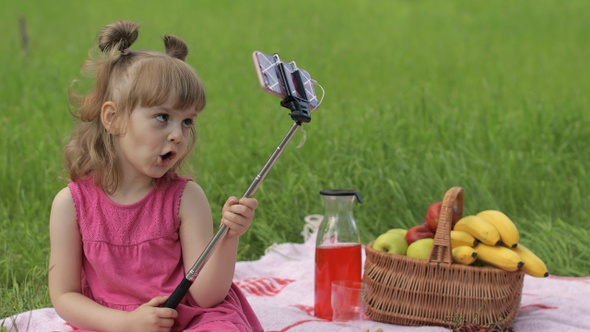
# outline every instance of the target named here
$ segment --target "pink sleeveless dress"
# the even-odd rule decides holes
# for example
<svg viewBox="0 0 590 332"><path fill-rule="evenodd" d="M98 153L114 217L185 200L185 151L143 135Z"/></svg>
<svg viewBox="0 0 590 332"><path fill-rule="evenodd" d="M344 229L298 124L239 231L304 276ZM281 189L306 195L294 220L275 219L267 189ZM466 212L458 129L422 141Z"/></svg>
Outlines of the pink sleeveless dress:
<svg viewBox="0 0 590 332"><path fill-rule="evenodd" d="M83 294L104 306L120 310L131 311L156 296L170 295L185 276L179 238L179 210L181 197L186 184L190 179L169 173L156 181L154 188L138 202L128 205L122 205L114 202L90 179L68 183L75 205L77 220L83 243L83 256L81 281ZM251 307L238 287L233 283L223 303L211 308L200 308L188 293L177 308L179 314L172 331L264 331Z"/></svg>

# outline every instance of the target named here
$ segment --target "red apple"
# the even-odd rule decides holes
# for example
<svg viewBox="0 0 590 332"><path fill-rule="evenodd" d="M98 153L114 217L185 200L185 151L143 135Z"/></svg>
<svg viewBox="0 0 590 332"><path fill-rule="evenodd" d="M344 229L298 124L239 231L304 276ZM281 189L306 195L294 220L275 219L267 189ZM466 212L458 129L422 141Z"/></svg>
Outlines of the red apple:
<svg viewBox="0 0 590 332"><path fill-rule="evenodd" d="M428 226L429 228L432 232L436 232L437 227L441 209L442 207L442 201L432 203L428 208L427 211L425 218L425 222Z"/></svg>
<svg viewBox="0 0 590 332"><path fill-rule="evenodd" d="M410 228L406 234L405 239L408 244L409 245L417 240L424 238L434 238L435 234L429 227L426 223L425 221L423 224L417 225Z"/></svg>
<svg viewBox="0 0 590 332"><path fill-rule="evenodd" d="M442 201L432 203L428 208L425 218L425 223L427 224L431 231L436 232L442 206ZM456 223L461 217L457 207L453 205L453 210L451 230Z"/></svg>

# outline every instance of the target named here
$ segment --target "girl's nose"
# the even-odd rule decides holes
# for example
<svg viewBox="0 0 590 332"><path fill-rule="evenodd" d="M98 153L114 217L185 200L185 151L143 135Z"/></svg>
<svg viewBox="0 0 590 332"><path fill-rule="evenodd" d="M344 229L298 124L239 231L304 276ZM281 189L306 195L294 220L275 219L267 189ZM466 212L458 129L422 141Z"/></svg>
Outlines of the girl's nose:
<svg viewBox="0 0 590 332"><path fill-rule="evenodd" d="M175 126L168 136L168 140L171 142L178 144L182 143L183 137L183 133L182 126Z"/></svg>

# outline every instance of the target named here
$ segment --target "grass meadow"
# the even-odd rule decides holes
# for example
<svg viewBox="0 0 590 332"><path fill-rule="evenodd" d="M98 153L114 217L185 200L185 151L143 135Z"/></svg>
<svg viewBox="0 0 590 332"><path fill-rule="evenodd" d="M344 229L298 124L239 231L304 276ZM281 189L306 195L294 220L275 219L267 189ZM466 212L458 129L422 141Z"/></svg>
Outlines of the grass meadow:
<svg viewBox="0 0 590 332"><path fill-rule="evenodd" d="M389 228L411 226L422 223L428 204L441 199L449 188L460 185L465 191L465 214L473 214L485 209L501 209L517 223L524 243L546 261L551 274L563 276L590 276L590 95L588 91L590 72L590 2L546 0L512 1L326 1L302 0L297 2L208 0L200 1L30 1L4 1L0 15L0 27L4 41L0 45L0 264L0 317L51 305L47 292L48 222L52 198L65 184L60 151L73 126L67 103L68 82L79 77L79 67L95 44L98 31L107 23L125 18L142 24L138 41L131 47L164 50L160 37L169 32L184 38L191 48L187 61L194 66L205 83L208 94L208 106L197 122L199 141L186 173L194 177L208 194L216 219L227 195L242 195L292 124L288 111L279 105L279 99L266 94L259 88L251 57L253 50L275 53L309 71L325 90L324 102L292 140L255 195L261 203L254 224L242 238L239 260L257 260L272 243L300 242L305 215L324 213L319 190L329 188L357 188L365 201L353 211L365 244ZM26 38L19 26L19 18L24 18Z"/></svg>

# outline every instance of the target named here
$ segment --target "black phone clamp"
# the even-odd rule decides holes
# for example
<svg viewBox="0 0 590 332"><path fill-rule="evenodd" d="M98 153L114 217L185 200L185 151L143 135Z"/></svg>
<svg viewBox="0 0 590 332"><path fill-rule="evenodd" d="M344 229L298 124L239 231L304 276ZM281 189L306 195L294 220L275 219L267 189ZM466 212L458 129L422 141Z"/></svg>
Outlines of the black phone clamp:
<svg viewBox="0 0 590 332"><path fill-rule="evenodd" d="M311 116L308 104L308 101L301 98L296 97L292 96L288 96L281 100L280 105L291 110L290 116L294 121L302 123L309 123L311 120Z"/></svg>

